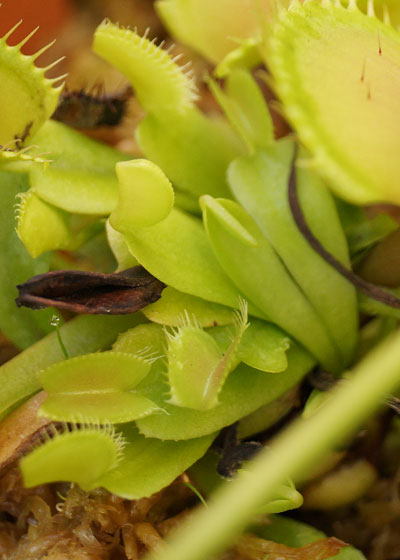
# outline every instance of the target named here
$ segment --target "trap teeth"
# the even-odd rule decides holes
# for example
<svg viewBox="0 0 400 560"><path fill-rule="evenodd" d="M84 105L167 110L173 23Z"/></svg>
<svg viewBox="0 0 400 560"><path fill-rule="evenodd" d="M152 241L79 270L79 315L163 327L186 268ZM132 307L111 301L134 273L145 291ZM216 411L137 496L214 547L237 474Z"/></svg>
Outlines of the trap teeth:
<svg viewBox="0 0 400 560"><path fill-rule="evenodd" d="M0 145L4 145L18 137L22 143L35 134L41 126L52 114L56 107L61 88L52 85L61 79L46 79L45 72L60 62L61 58L42 69L35 65L35 60L55 43L53 41L32 55L24 55L20 49L32 38L39 28L34 29L15 45L8 45L7 41L22 23L22 19L0 38L0 97L6 106L1 107L3 116L0 126Z"/></svg>

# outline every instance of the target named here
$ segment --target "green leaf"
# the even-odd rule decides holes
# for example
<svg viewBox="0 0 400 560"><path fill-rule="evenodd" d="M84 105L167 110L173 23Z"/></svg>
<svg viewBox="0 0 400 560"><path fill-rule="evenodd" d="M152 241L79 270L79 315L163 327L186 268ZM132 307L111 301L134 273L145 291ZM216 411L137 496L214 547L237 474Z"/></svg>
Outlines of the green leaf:
<svg viewBox="0 0 400 560"><path fill-rule="evenodd" d="M242 337L248 325L247 320L247 305L242 300L240 310L236 313L234 323L235 328L233 336L232 333L227 346L222 353L213 337L195 324L188 322L171 333L167 332L168 344L167 358L168 362L168 378L171 391L171 398L169 402L175 405L200 410L207 410L215 407L218 403L218 396L229 373L237 364L237 354Z"/></svg>
<svg viewBox="0 0 400 560"><path fill-rule="evenodd" d="M67 170L71 168L75 168L79 170L85 170L102 174L114 174L115 166L118 162L123 161L131 160L132 156L126 154L104 144L96 141L64 124L54 120L49 120L44 125L36 134L32 141L36 144L32 148L33 152L37 151L39 152L44 150L49 153L53 162L53 167Z"/></svg>
<svg viewBox="0 0 400 560"><path fill-rule="evenodd" d="M272 402L264 405L249 415L241 419L238 426L238 439L244 439L259 433L264 432L286 416L294 407L298 406L298 402L299 396L298 391L298 387L295 386Z"/></svg>
<svg viewBox="0 0 400 560"><path fill-rule="evenodd" d="M29 346L38 340L51 329L50 322L53 311L49 310L33 311L26 308L18 308L14 302L18 294L16 284L24 282L28 278L48 271L48 257L41 257L34 260L27 252L16 233L16 223L14 215L14 207L16 203L16 196L26 190L29 186L26 175L0 171L0 190L2 203L0 209L0 243L1 247L0 258L0 329L12 342L22 349Z"/></svg>
<svg viewBox="0 0 400 560"><path fill-rule="evenodd" d="M134 232L136 228L154 225L166 218L174 205L174 193L172 185L160 168L148 160L138 159L127 162L121 162L116 165L116 171L119 183L119 195L118 204L110 216L110 223L116 230L125 233Z"/></svg>
<svg viewBox="0 0 400 560"><path fill-rule="evenodd" d="M214 251L222 267L249 301L255 302L268 319L283 329L310 350L328 369L336 371L340 368L340 357L323 324L310 303L293 279L267 239L249 215L235 202L227 200L219 200L209 205L210 197L202 197L201 201L205 226ZM225 211L229 213L257 242L257 247L252 247L242 241L238 237L231 234L232 229L230 223L226 224ZM219 212L215 203L221 207L224 212Z"/></svg>
<svg viewBox="0 0 400 560"><path fill-rule="evenodd" d="M39 415L51 418L51 420L86 423L116 423L127 422L153 413L159 409L153 402L134 391L136 387L150 371L151 363L138 355L126 354L113 351L85 355L73 358L55 364L40 372L38 376L40 382L47 393L47 397L39 410Z"/></svg>
<svg viewBox="0 0 400 560"><path fill-rule="evenodd" d="M149 320L166 326L179 327L191 320L195 321L197 325L204 327L231 324L233 317L231 308L204 300L198 297L183 293L168 286L163 291L160 299L156 302L144 308L142 312Z"/></svg>
<svg viewBox="0 0 400 560"><path fill-rule="evenodd" d="M293 482L289 479L286 482L276 486L273 494L265 504L258 508L257 513L262 514L275 514L301 507L303 503L303 497L296 489ZM250 479L252 475L244 467L238 471L239 477Z"/></svg>
<svg viewBox="0 0 400 560"><path fill-rule="evenodd" d="M119 334L112 347L112 351L116 352L136 354L146 351L148 356L160 356L163 352L165 342L165 333L163 328L160 325L148 323L138 325Z"/></svg>
<svg viewBox="0 0 400 560"><path fill-rule="evenodd" d="M239 46L227 54L216 67L213 74L218 78L226 78L233 70L240 68L246 70L250 70L262 63L262 55L261 50L262 40L261 36L257 37L241 40Z"/></svg>
<svg viewBox="0 0 400 560"><path fill-rule="evenodd" d="M269 147L274 139L273 123L264 96L250 72L242 69L235 69L229 75L226 81L226 93L221 89L215 81L209 79L209 86L216 99L226 114L229 120L246 144L249 151L251 154L256 148Z"/></svg>
<svg viewBox="0 0 400 560"><path fill-rule="evenodd" d="M273 515L269 517L270 524L266 525L251 525L251 532L262 538L283 544L292 547L300 547L321 539L326 538L326 535L322 532L309 525L307 525L296 520L277 515ZM365 556L359 551L349 546L342 549L335 557L335 560L365 560Z"/></svg>
<svg viewBox="0 0 400 560"><path fill-rule="evenodd" d="M118 264L116 272L122 271L132 267L138 265L138 261L133 257L128 248L125 240L125 236L116 230L112 226L107 219L106 225L106 229L107 241L114 256Z"/></svg>
<svg viewBox="0 0 400 560"><path fill-rule="evenodd" d="M169 414L155 415L141 419L136 422L140 432L147 437L154 437L162 439L174 439L178 440L194 438L215 432L249 414L263 405L272 402L298 383L313 366L315 362L312 357L297 345L293 345L288 352L288 368L277 375L267 375L263 372L241 364L229 375L219 395L219 405L212 409L205 411L197 411L175 406L167 402L168 396L168 387L165 377L165 368L160 361L153 363L152 371L139 387L141 392L165 410Z"/></svg>
<svg viewBox="0 0 400 560"><path fill-rule="evenodd" d="M69 227L69 215L64 211L43 201L31 190L19 195L17 226L17 233L29 254L34 258L49 250L68 249L74 248L74 237Z"/></svg>
<svg viewBox="0 0 400 560"><path fill-rule="evenodd" d="M370 248L383 239L391 233L398 229L398 224L392 217L385 213L382 213L370 218L366 214L364 209L347 204L343 201L338 200L337 203L339 214L347 239L351 255L357 260L365 255L365 250Z"/></svg>
<svg viewBox="0 0 400 560"><path fill-rule="evenodd" d="M136 131L137 141L142 151L147 158L159 165L176 187L182 191L197 197L206 193L215 196L229 196L229 189L226 179L226 170L230 162L235 158L244 153L243 145L226 121L219 117L206 117L197 109L192 109L183 115L177 114L170 118L161 118L152 114L147 115L140 123Z"/></svg>
<svg viewBox="0 0 400 560"><path fill-rule="evenodd" d="M210 335L198 327L188 324L178 329L172 334L168 334L168 377L171 394L170 403L179 406L199 410L206 410L214 407L217 403L217 394L206 395L209 380L217 370L222 356L218 346Z"/></svg>
<svg viewBox="0 0 400 560"><path fill-rule="evenodd" d="M108 215L115 207L118 200L118 184L116 178L112 175L78 169L61 169L50 166L46 170L36 167L30 170L30 183L35 193L45 201L71 213L102 215Z"/></svg>
<svg viewBox="0 0 400 560"><path fill-rule="evenodd" d="M166 374L167 367L163 360L157 360L152 365L151 371L137 387L139 392L153 401L168 414L158 414L141 419L136 422L140 432L147 437L169 440L173 439L180 440L200 437L215 432L249 414L263 405L274 401L297 384L312 366L314 362L310 355L294 344L288 353L289 368L277 376L268 376L263 372L241 365L230 374L219 396L220 404L212 410L198 411L175 406L168 402L170 391ZM167 344L165 332L162 326L154 324L142 324L120 335L112 350L136 353L146 347L148 356L158 356L166 351Z"/></svg>
<svg viewBox="0 0 400 560"><path fill-rule="evenodd" d="M220 458L213 449L210 449L205 456L192 466L188 473L190 478L202 492L206 493L210 497L219 487L230 484L230 480L222 477L217 473L217 469ZM277 487L275 496L272 496L270 500L258 509L258 514L267 514L278 513L300 507L303 501L301 494L297 491L292 481L288 480L286 483ZM250 475L244 466L238 471L237 476L245 479Z"/></svg>
<svg viewBox="0 0 400 560"><path fill-rule="evenodd" d="M40 384L36 374L41 370L64 359L63 352L57 337L57 333L52 332L37 343L4 364L0 368L0 384L2 388L0 395L0 417L4 416L19 402L40 390ZM59 332L70 357L103 349L109 346L120 332L139 323L144 317L139 313L123 316L84 315L76 317L59 328Z"/></svg>
<svg viewBox="0 0 400 560"><path fill-rule="evenodd" d="M31 186L39 197L51 204L69 212L81 214L108 215L115 207L118 200L118 183L115 171L116 163L130 159L131 157L91 139L56 121L47 121L32 140L37 146L31 153L47 151L53 162L45 169L39 164L31 164L29 168L29 178Z"/></svg>
<svg viewBox="0 0 400 560"><path fill-rule="evenodd" d="M370 298L363 294L359 294L358 300L360 311L368 315L375 316L391 317L396 319L400 319L400 309L395 308ZM389 293L393 293L395 296L400 297L400 289L387 290Z"/></svg>
<svg viewBox="0 0 400 560"><path fill-rule="evenodd" d="M126 239L129 250L148 271L165 283L180 291L217 303L235 308L240 294L223 271L215 257L207 239L201 221L174 208L166 219L151 227L138 229L134 232L127 234Z"/></svg>
<svg viewBox="0 0 400 560"><path fill-rule="evenodd" d="M252 156L235 160L231 165L228 172L229 180L234 195L256 222L283 262L289 273L315 310L342 356L344 365L348 365L353 358L357 339L358 319L356 296L354 287L317 254L300 232L294 220L290 209L287 192L293 154L294 144L292 140L285 139L276 143L267 150L260 150ZM350 268L346 239L338 217L333 199L323 183L311 170L298 168L296 172L299 197L307 222L314 234L320 241L324 247L346 266Z"/></svg>
<svg viewBox="0 0 400 560"><path fill-rule="evenodd" d="M285 371L288 365L287 356L291 341L288 335L272 324L252 318L249 325L244 334L237 352L237 356L239 360L256 369L267 372L275 373ZM209 330L223 351L229 344L230 336L228 327L216 327Z"/></svg>
<svg viewBox="0 0 400 560"><path fill-rule="evenodd" d="M160 167L177 188L185 192L197 195L209 192L217 196L226 196L229 191L226 183L225 172L230 161L242 152L242 148L236 136L221 118L208 118L195 107L194 102L196 98L193 79L179 67L169 53L156 45L145 37L141 37L131 30L122 29L106 20L96 30L93 48L95 52L110 62L125 74L132 84L140 103L149 114L141 121L137 130L138 143L144 155Z"/></svg>
<svg viewBox="0 0 400 560"><path fill-rule="evenodd" d="M264 0L260 2L256 0L220 0L216 3L212 0L158 0L156 4L156 8L164 23L171 33L181 42L196 50L214 64L218 62L234 49L238 40L259 35L262 30L263 18L271 12L271 0ZM282 0L286 5L288 0Z"/></svg>
<svg viewBox="0 0 400 560"><path fill-rule="evenodd" d="M211 444L216 434L211 434L207 436L186 441L162 441L158 439L142 437L131 423L122 427L122 434L126 442L123 457L117 468L107 474L99 480L99 485L124 498L131 500L149 496L167 486L202 456Z"/></svg>
<svg viewBox="0 0 400 560"><path fill-rule="evenodd" d="M87 491L93 490L99 486L99 479L117 466L121 458L121 453L124 443L123 439L115 434L113 430L92 426L84 426L80 429L75 428L60 434L54 432L53 437L24 457L19 461L25 487L31 487L54 482L75 482L83 489Z"/></svg>

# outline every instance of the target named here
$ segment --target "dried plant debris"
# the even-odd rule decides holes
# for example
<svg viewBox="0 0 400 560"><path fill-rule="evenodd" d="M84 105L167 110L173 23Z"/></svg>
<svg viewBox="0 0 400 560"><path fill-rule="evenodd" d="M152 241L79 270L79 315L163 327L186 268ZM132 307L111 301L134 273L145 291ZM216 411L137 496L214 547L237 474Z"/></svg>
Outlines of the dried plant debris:
<svg viewBox="0 0 400 560"><path fill-rule="evenodd" d="M18 472L15 468L0 480L0 557L10 560L31 560L44 557L49 560L105 560L139 560L149 552L159 551L165 546L164 539L191 515L191 508L196 502L196 497L187 485L189 479L185 474L163 490L147 498L131 501L120 498L102 489L86 493L74 484L56 484L41 486L28 490L23 488ZM293 548L251 535L244 535L224 559L235 560L264 560L267 554L268 560L323 560L337 554L347 544L335 538L321 539L301 547Z"/></svg>
<svg viewBox="0 0 400 560"><path fill-rule="evenodd" d="M127 103L132 94L132 89L130 86L119 92L112 94L106 94L101 91L101 87L87 91L85 89L68 91L70 90L65 90L60 97L58 105L52 117L53 119L61 122L71 127L79 129L93 129L102 126L112 127L120 124L125 115L127 107Z"/></svg>
<svg viewBox="0 0 400 560"><path fill-rule="evenodd" d="M135 312L149 304L158 300L165 285L140 266L138 266L118 273L106 274L73 270L55 271L33 277L22 285L18 285L19 296L16 300L17 305L38 309L50 306L78 313L93 314L126 314Z"/></svg>
<svg viewBox="0 0 400 560"><path fill-rule="evenodd" d="M236 548L243 559L254 560L323 560L337 555L343 547L347 546L346 543L335 538L322 539L298 548L289 547L285 545L262 539L252 535L245 535L239 542Z"/></svg>
<svg viewBox="0 0 400 560"><path fill-rule="evenodd" d="M40 392L11 413L0 425L0 472L4 472L8 468L18 459L31 448L34 443L38 440L45 429L52 423L48 418L39 418L36 413L43 402L46 396L44 392Z"/></svg>
<svg viewBox="0 0 400 560"><path fill-rule="evenodd" d="M45 557L51 560L63 560L67 557L71 560L135 560L144 556L146 552L157 549L163 545L163 538L160 533L168 534L168 526L172 527L176 524L168 520L193 503L193 495L180 478L168 488L150 497L135 501L124 500L101 489L88 493L71 484L56 484L37 487L31 490L24 489L17 471L12 469L0 482L1 511L0 534L0 557L5 557L10 560L29 560Z"/></svg>
<svg viewBox="0 0 400 560"><path fill-rule="evenodd" d="M399 559L400 541L400 510L399 487L399 471L389 478L380 478L366 495L350 506L328 513L316 512L303 514L303 519L329 533L333 533L340 538L363 550L369 560L395 560ZM340 517L337 515L340 510Z"/></svg>

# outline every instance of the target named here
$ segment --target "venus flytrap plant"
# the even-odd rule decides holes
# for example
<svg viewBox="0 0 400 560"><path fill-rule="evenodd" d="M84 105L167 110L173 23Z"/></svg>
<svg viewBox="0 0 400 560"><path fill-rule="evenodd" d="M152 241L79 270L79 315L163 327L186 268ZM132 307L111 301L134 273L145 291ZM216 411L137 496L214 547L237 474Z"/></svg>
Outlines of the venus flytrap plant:
<svg viewBox="0 0 400 560"><path fill-rule="evenodd" d="M137 261L130 252L127 246L124 235L119 232L113 228L108 219L105 228L107 237L107 241L110 248L118 264L116 272L119 272L132 267L138 265Z"/></svg>
<svg viewBox="0 0 400 560"><path fill-rule="evenodd" d="M272 373L277 373L285 371L288 367L287 352L290 347L291 341L287 334L279 329L275 325L257 319L251 318L251 322L241 338L239 346L237 350L237 359L253 368ZM231 328L222 326L210 329L210 333L216 341L222 351L224 351L228 348L232 335Z"/></svg>
<svg viewBox="0 0 400 560"><path fill-rule="evenodd" d="M62 80L65 76L49 79L45 77L45 73L57 64L58 60L43 68L36 66L34 61L45 51L51 47L53 43L47 45L32 55L24 55L21 51L22 46L26 43L37 30L36 29L17 44L12 46L8 45L6 41L20 25L20 20L16 25L0 38L0 71L2 75L0 92L2 99L8 99L7 110L3 115L0 133L0 144L3 146L18 139L24 142L32 137L35 133L51 115L55 110L58 98L63 86L54 87L56 83Z"/></svg>
<svg viewBox="0 0 400 560"><path fill-rule="evenodd" d="M48 121L35 136L35 146L31 146L30 157L13 164L12 170L21 173L28 172L30 189L20 195L20 199L16 206L17 212L17 233L31 255L36 257L47 251L60 249L75 250L99 232L103 226L97 217L102 214L108 215L115 207L118 197L118 184L114 169L116 163L130 158L125 155L81 135L59 123ZM43 151L51 153L52 160L50 166L45 167L40 164L40 155ZM80 220L75 218L76 214L82 216Z"/></svg>
<svg viewBox="0 0 400 560"><path fill-rule="evenodd" d="M140 123L136 132L138 142L145 156L153 162L160 166L179 191L196 196L205 193L204 189L216 196L228 195L228 190L225 177L225 170L230 160L242 152L242 146L238 138L220 117L208 118L195 107L194 83L192 78L187 76L187 69L179 67L177 59L145 37L141 37L134 31L121 28L109 22L105 22L99 26L95 34L93 48L95 52L110 62L124 73L131 82L141 103L148 114ZM160 82L164 84L162 93L159 87ZM192 144L197 146L196 150L191 149Z"/></svg>
<svg viewBox="0 0 400 560"><path fill-rule="evenodd" d="M274 495L257 509L257 514L269 514L280 513L301 507L303 503L303 497L296 489L292 480L288 479L287 481L275 487ZM251 476L246 467L242 467L238 472L238 477L245 481L246 478Z"/></svg>
<svg viewBox="0 0 400 560"><path fill-rule="evenodd" d="M72 425L22 459L21 467L27 486L58 480L74 481L87 491L101 486L129 500L156 493L206 453L220 429L242 420L247 436L252 434L251 417L258 414L252 425L263 429L290 410L294 397L285 401L316 362L339 375L354 357L357 328L355 290L310 248L297 231L287 201L288 182L297 177L300 201L312 231L343 265L350 267L345 239L332 199L312 169L293 168L294 141L286 139L274 142L271 116L255 81L246 69L259 61L259 29L272 34L269 50L278 60L280 47L285 52L288 21L293 18L300 20L299 49L307 55L303 35L310 31L304 12L318 22L333 21L333 33L341 33L339 23L358 33L345 44L362 39L368 47L375 24L359 14L344 21L353 12L312 0L301 7L296 1L288 13L277 15L271 28L261 18L249 41L224 59L217 72L228 75L224 89L211 80L209 85L229 120L205 116L196 108L193 82L170 54L138 34L104 21L95 34L94 50L122 70L134 86L139 101L147 113L136 131L140 146L147 159L134 160L48 120L34 136L33 159L48 150L54 162L45 170L38 160L17 161L15 171L28 173L31 190L24 196L17 231L32 255L60 247L72 249L100 224L98 216L110 216L107 227L109 242L121 270L138 263L168 286L160 300L133 317L115 318L82 317L60 328L70 359L65 360L54 333L0 369L5 388L0 400L4 414L41 387L48 393L39 414ZM301 506L302 497L292 485L321 455L343 441L398 383L398 340L369 357L356 378L347 380L315 411L275 443L212 501L210 517L200 516L194 532L164 553L166 558L198 560L208 557L256 511L275 512ZM171 0L158 3L161 11L183 10L185 4ZM396 56L396 40L385 30L379 56L391 45ZM235 323L231 313L243 296L248 302L250 319L243 307ZM180 208L181 202L196 215L199 194L203 221ZM48 223L51 243L47 241L39 223ZM83 226L77 233L71 225L80 214ZM120 334L111 351L92 352L109 347L116 334ZM375 383L373 374L381 365L382 376ZM201 50L201 40L193 35L193 45ZM220 60L229 50L226 39ZM272 62L278 83L281 78ZM269 1L258 5L267 10Z"/></svg>
<svg viewBox="0 0 400 560"><path fill-rule="evenodd" d="M398 332L372 351L356 368L347 383L335 389L323 407L307 420L297 421L282 434L255 459L250 470L252 475L244 480L234 480L230 485L219 492L206 512L198 511L174 539L166 550L159 554L151 554L149 558L160 560L201 560L209 557L233 539L234 535L240 530L264 500L269 498L278 484L287 477L298 478L327 452L351 434L372 414L387 395L397 389L400 384L400 336Z"/></svg>
<svg viewBox="0 0 400 560"><path fill-rule="evenodd" d="M39 411L41 415L49 416L55 420L67 420L72 427L72 432L54 433L54 439L48 440L32 452L22 461L21 468L26 486L33 486L46 481L57 480L74 481L87 490L101 486L127 499L137 499L148 496L168 485L181 473L204 454L214 438L215 434L180 442L163 442L158 439L149 439L139 435L131 419L136 416L159 411L150 401L141 395L127 392L135 382L145 391L149 369L154 367L164 340L162 326L147 324L128 331L119 337L111 352L91 354L57 363L41 372L39 378L49 395ZM126 422L119 433L108 427L110 422ZM112 457L117 452L117 462L110 462ZM157 332L161 337L157 345ZM110 366L114 372L110 378ZM82 457L86 458L82 469ZM122 384L124 393L119 388Z"/></svg>
<svg viewBox="0 0 400 560"><path fill-rule="evenodd" d="M158 404L167 414L157 414L136 421L140 433L148 437L177 440L194 438L215 432L228 425L253 412L262 406L272 402L292 388L296 386L313 365L313 358L297 345L293 345L288 352L288 368L276 375L270 375L264 372L250 367L242 363L229 375L219 395L219 404L214 408L203 411L199 411L175 406L168 402L169 396L169 388L165 374L165 370L159 365L159 372L154 371L154 377L149 378L149 382L144 381L140 388L146 396Z"/></svg>
<svg viewBox="0 0 400 560"><path fill-rule="evenodd" d="M156 8L166 26L179 41L195 49L214 64L219 62L235 48L235 43L240 39L251 38L261 33L264 19L272 14L274 10L274 0L233 0L220 0L217 5L211 0L204 0L201 4L195 0L157 0ZM287 5L287 0L282 0L282 4Z"/></svg>
<svg viewBox="0 0 400 560"><path fill-rule="evenodd" d="M1 285L0 296L0 326L3 333L19 348L26 348L35 342L50 330L49 325L52 313L49 309L41 311L38 315L27 309L15 310L15 299L17 292L15 284L23 281L29 276L47 272L49 265L49 256L46 255L34 260L28 253L16 234L15 211L16 196L30 187L25 175L1 171L0 176L1 185L0 189L2 203L0 207L0 237L1 241L0 264L0 281Z"/></svg>
<svg viewBox="0 0 400 560"><path fill-rule="evenodd" d="M399 173L398 160L399 98L397 94L400 77L400 37L398 31L374 17L372 1L368 15L362 13L353 1L345 8L338 3L313 0L302 4L296 0L288 11L282 11L265 42L265 58L272 73L276 90L283 104L285 113L302 141L312 153L316 169L330 181L331 188L341 197L357 205L379 201L399 203L398 177Z"/></svg>
<svg viewBox="0 0 400 560"><path fill-rule="evenodd" d="M100 424L128 422L159 411L158 407L151 401L136 391L136 387L149 372L151 367L151 361L139 355L116 352L102 352L73 358L53 365L38 374L39 381L47 394L47 398L39 410L39 415L58 421L89 423L96 422Z"/></svg>
<svg viewBox="0 0 400 560"><path fill-rule="evenodd" d="M51 154L52 163L44 170L42 166L30 165L29 170L29 182L36 195L46 202L66 211L72 213L94 215L109 215L116 205L118 198L118 184L115 172L115 166L118 162L131 159L128 155L90 139L60 123L48 120L34 138L34 142L38 146L33 152L45 151Z"/></svg>
<svg viewBox="0 0 400 560"><path fill-rule="evenodd" d="M47 79L45 74L56 62L43 69L35 65L36 59L53 44L51 43L32 55L28 56L21 53L21 48L36 30L19 43L13 46L8 45L6 41L20 24L20 22L0 38L0 91L3 100L7 100L7 108L3 112L0 128L0 157L2 206L1 225L2 262L0 303L1 315L1 327L4 333L21 348L29 346L46 332L46 323L50 321L51 312L46 311L35 317L28 311L13 312L15 294L15 284L32 275L48 271L48 258L43 258L35 262L26 253L17 239L15 233L14 214L12 210L16 194L27 190L28 185L25 177L6 172L5 170L22 167L22 170L32 163L42 166L44 162L42 155L45 150L35 154L22 148L24 142L31 142L33 136L54 111L62 86L54 87L64 78Z"/></svg>
<svg viewBox="0 0 400 560"><path fill-rule="evenodd" d="M246 144L249 153L253 153L256 147L268 147L273 143L274 137L273 125L271 117L260 89L254 79L248 71L241 69L234 69L228 76L226 82L226 89L225 93L213 80L209 81L210 88L216 98L226 114L233 127L235 128Z"/></svg>
<svg viewBox="0 0 400 560"><path fill-rule="evenodd" d="M330 369L336 370L340 369L340 359L337 354L337 350L331 340L324 326L313 308L287 272L284 266L267 239L252 219L236 202L228 200L211 201L210 197L206 196L201 199L206 230L214 251L222 267L251 302L256 301L266 318L284 329L298 340ZM238 223L237 231L245 230L256 241L251 245L241 236L231 234L233 223ZM265 289L263 278L268 278L269 288ZM235 258L239 253L241 257L240 261ZM229 220L225 219L228 213Z"/></svg>
<svg viewBox="0 0 400 560"><path fill-rule="evenodd" d="M61 434L54 428L51 439L47 431L43 432L44 443L35 449L28 455L21 460L20 465L25 484L28 488L52 481L58 481L62 480L75 482L84 489L91 490L98 487L98 480L108 472L116 468L121 459L125 442L120 434L116 434L113 428L100 426L95 424L78 426L70 423ZM83 466L82 457L86 458Z"/></svg>
<svg viewBox="0 0 400 560"><path fill-rule="evenodd" d="M53 332L5 364L0 368L2 384L2 389L0 397L0 416L3 417L27 398L40 390L40 384L36 375L39 371L54 363L63 361L65 357L58 341L57 334ZM141 319L140 314L135 315L107 317L99 316L80 316L61 326L60 331L63 341L70 357L96 351L105 347L112 343L118 333L138 323Z"/></svg>
<svg viewBox="0 0 400 560"><path fill-rule="evenodd" d="M120 69L134 86L136 95L144 109L152 114L184 113L192 109L197 96L196 89L193 79L182 70L177 63L180 57L174 60L168 52L155 44L156 40L150 41L147 37L148 32L143 36L138 35L136 31L122 28L105 19L96 29L93 47L94 51ZM162 92L159 87L160 82L164 84Z"/></svg>
<svg viewBox="0 0 400 560"><path fill-rule="evenodd" d="M185 325L191 317L195 317L196 324L202 327L214 327L218 325L227 325L232 323L232 310L228 307L207 301L201 298L180 292L168 286L163 292L162 297L156 302L146 307L142 312L150 321L172 327L180 327Z"/></svg>
<svg viewBox="0 0 400 560"><path fill-rule="evenodd" d="M216 434L210 434L202 437L179 441L163 441L159 439L142 437L132 423L121 425L121 433L126 443L121 461L116 467L105 474L97 481L97 485L106 488L111 492L128 499L139 499L143 497L148 497L170 484L190 466L202 457L211 444Z"/></svg>
<svg viewBox="0 0 400 560"><path fill-rule="evenodd" d="M34 155L30 153L36 146L28 146L23 148L19 148L20 141L16 141L0 148L0 167L9 171L21 171L25 169L27 163L36 163L45 166L51 163L51 159L47 159L48 154L45 153Z"/></svg>
<svg viewBox="0 0 400 560"><path fill-rule="evenodd" d="M44 201L37 196L34 191L30 190L28 192L19 194L19 201L16 206L17 233L29 254L35 258L47 251L60 249L69 250L74 250L78 246L69 226L69 214L62 210Z"/></svg>
<svg viewBox="0 0 400 560"><path fill-rule="evenodd" d="M250 155L234 160L228 168L228 180L233 194L254 219L317 312L323 319L335 345L340 349L345 365L351 361L355 349L357 326L355 290L352 286L319 257L300 235L291 213L286 195L293 141L285 139L274 143L271 119L264 99L257 85L249 73L244 70L233 70L227 80L226 94L215 83L211 82L212 89L231 122L239 131L247 144ZM299 187L303 204L307 211L307 219L325 245L349 267L349 261L345 238L335 210L334 203L326 189L316 176L305 169L299 173ZM332 297L338 302L332 307ZM249 136L246 127L254 133ZM279 187L280 175L283 181ZM342 330L345 323L347 330Z"/></svg>
<svg viewBox="0 0 400 560"><path fill-rule="evenodd" d="M167 357L168 361L168 377L171 390L171 403L180 406L198 410L206 410L218 406L218 396L229 373L238 364L237 355L242 338L249 325L247 321L247 304L242 300L240 304L240 310L235 315L233 323L234 334L226 350L222 353L214 339L211 335L204 331L197 325L191 323L190 318L187 324L180 327L171 333L167 331L168 345Z"/></svg>
<svg viewBox="0 0 400 560"><path fill-rule="evenodd" d="M299 232L291 213L285 187L288 183L293 147L292 141L285 139L276 143L267 150L259 150L252 156L236 160L229 166L228 175L233 193L246 210L250 213L281 259L291 275L322 320L334 344L342 355L343 365L349 364L353 358L357 335L357 310L355 289L313 250ZM348 267L350 266L346 241L331 195L322 182L316 176L305 169L299 169L298 176L298 188L302 206L306 209L307 220L322 243Z"/></svg>
<svg viewBox="0 0 400 560"><path fill-rule="evenodd" d="M100 231L102 227L101 222L93 223L93 217L97 220L99 215L108 215L114 208L117 201L118 184L114 169L116 163L129 158L127 156L81 135L59 123L48 121L35 136L36 146L31 147L30 159L14 171L29 172L30 191L22 195L17 207L17 232L30 254L35 257L47 251L60 249L75 250L92 236ZM51 153L52 161L46 168L37 161L39 154L44 151ZM74 215L84 215L89 223L77 228L73 227Z"/></svg>
<svg viewBox="0 0 400 560"><path fill-rule="evenodd" d="M110 224L118 231L125 233L134 232L136 228L148 227L158 223L168 216L174 204L174 191L170 182L159 167L147 160L138 159L127 162L121 162L116 165L116 171L119 182L119 197L118 204L110 216Z"/></svg>
<svg viewBox="0 0 400 560"><path fill-rule="evenodd" d="M150 372L137 387L138 392L156 403L164 412L143 418L136 421L139 432L146 437L164 440L187 440L211 434L249 414L265 404L270 403L296 385L313 364L311 356L294 343L287 353L287 368L276 376L268 376L266 373L241 364L229 375L219 395L219 405L209 410L199 411L170 404L170 388L167 375L168 364L160 358L152 364ZM136 353L145 347L148 355L160 356L166 353L168 346L165 330L160 324L141 324L120 335L113 346L113 351ZM224 352L232 339L232 330L230 340L222 350ZM209 329L210 334L214 329Z"/></svg>
<svg viewBox="0 0 400 560"><path fill-rule="evenodd" d="M262 35L254 38L246 39L239 41L239 47L237 47L226 55L216 67L213 74L218 78L225 78L230 75L234 69L250 70L258 66L262 63L262 54L261 50L262 40Z"/></svg>
<svg viewBox="0 0 400 560"><path fill-rule="evenodd" d="M129 250L145 268L168 285L180 291L206 300L235 308L240 294L238 290L222 270L209 244L200 220L174 208L166 219L150 227L144 228L137 228L126 235L126 240ZM259 316L263 314L253 306L249 306L249 312ZM176 250L179 244L179 252Z"/></svg>

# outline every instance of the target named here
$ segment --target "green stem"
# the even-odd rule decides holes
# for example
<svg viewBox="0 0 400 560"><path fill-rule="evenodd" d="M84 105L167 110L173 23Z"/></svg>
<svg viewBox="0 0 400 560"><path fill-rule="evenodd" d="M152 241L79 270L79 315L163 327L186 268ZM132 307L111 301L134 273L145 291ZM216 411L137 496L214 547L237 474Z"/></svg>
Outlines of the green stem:
<svg viewBox="0 0 400 560"><path fill-rule="evenodd" d="M56 326L56 329L55 329L58 341L62 350L65 360L66 359L70 358L67 350L63 342L61 334L59 329L61 328L58 326Z"/></svg>
<svg viewBox="0 0 400 560"><path fill-rule="evenodd" d="M271 497L277 485L284 483L287 478L299 479L303 473L321 459L324 455L351 435L400 384L400 332L397 332L370 353L353 371L351 378L340 384L333 390L331 396L323 407L307 420L299 419L260 454L249 469L253 476L240 477L222 488L209 503L208 511L199 510L170 542L170 546L160 553L151 555L151 560L199 560L208 559L225 546L233 541L259 507Z"/></svg>
<svg viewBox="0 0 400 560"><path fill-rule="evenodd" d="M40 389L40 385L36 374L42 369L54 363L64 359L63 350L59 343L58 336L62 336L63 343L68 350L69 357L93 352L108 347L114 340L119 333L143 321L143 316L139 313L131 315L118 316L82 315L61 326L58 333L54 332L48 335L0 367L0 419L9 413L15 405Z"/></svg>

